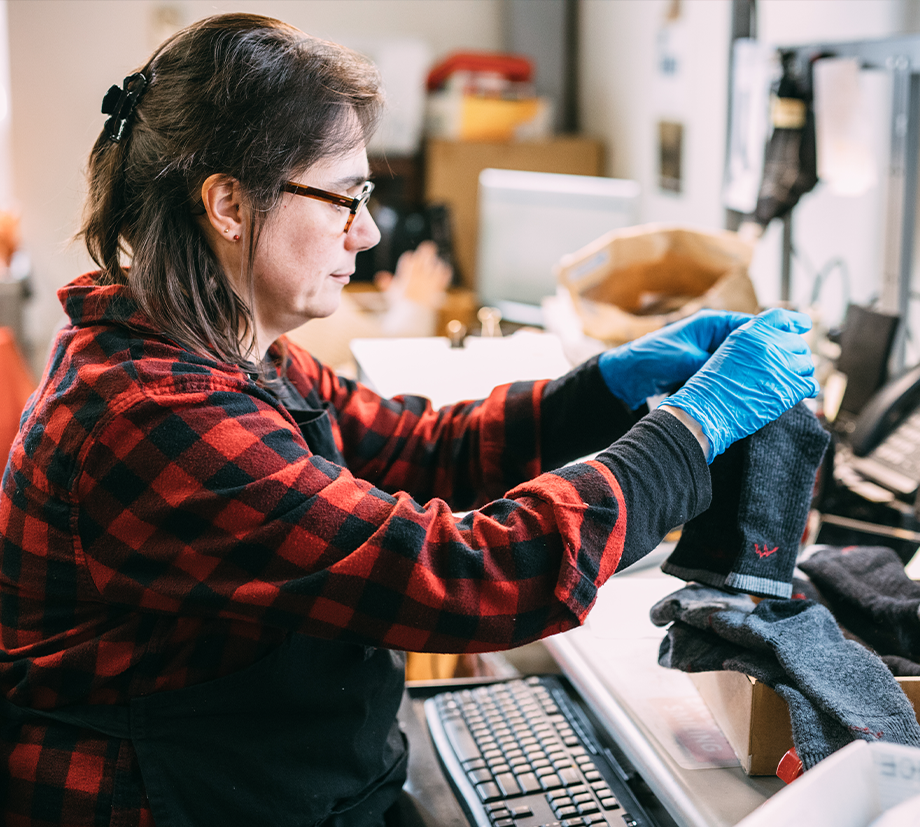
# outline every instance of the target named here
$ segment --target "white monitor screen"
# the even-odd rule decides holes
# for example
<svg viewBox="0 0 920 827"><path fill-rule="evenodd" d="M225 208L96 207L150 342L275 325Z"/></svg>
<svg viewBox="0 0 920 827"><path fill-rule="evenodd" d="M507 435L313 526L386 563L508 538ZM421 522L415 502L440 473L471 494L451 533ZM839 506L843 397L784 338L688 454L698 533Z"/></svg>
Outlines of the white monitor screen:
<svg viewBox="0 0 920 827"><path fill-rule="evenodd" d="M477 288L482 304L498 307L505 319L526 324L542 324L540 305L544 297L555 294L557 284L554 268L562 256L573 252L611 230L637 224L639 186L636 182L602 177L496 169L482 170L479 177L479 220L477 270Z"/></svg>

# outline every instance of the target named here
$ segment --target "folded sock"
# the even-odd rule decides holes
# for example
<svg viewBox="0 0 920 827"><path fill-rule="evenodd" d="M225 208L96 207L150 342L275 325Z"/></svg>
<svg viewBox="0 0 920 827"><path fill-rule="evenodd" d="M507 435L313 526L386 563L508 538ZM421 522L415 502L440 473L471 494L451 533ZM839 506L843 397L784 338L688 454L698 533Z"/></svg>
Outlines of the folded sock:
<svg viewBox="0 0 920 827"><path fill-rule="evenodd" d="M920 746L920 729L913 708L886 665L877 656L856 642L846 639L827 608L808 600L764 600L757 604L693 583L653 605L649 616L657 626L673 623L658 655L661 664L698 672L703 666L744 672L771 686L789 705L795 749L807 769L851 740L884 741Z"/></svg>
<svg viewBox="0 0 920 827"><path fill-rule="evenodd" d="M710 508L685 524L675 550L662 565L662 570L681 579L763 596L790 597L792 576L813 495L815 476L830 438L815 416L802 402L753 434L733 444L711 464L712 502Z"/></svg>
<svg viewBox="0 0 920 827"><path fill-rule="evenodd" d="M854 740L848 729L813 703L792 684L773 654L764 651L754 652L720 638L717 634L675 620L670 626L660 648L659 663L663 667L678 669L689 673L711 671L735 671L752 677L773 689L786 703L789 710L793 742L805 768L809 769L825 757Z"/></svg>
<svg viewBox="0 0 920 827"><path fill-rule="evenodd" d="M809 577L825 599L839 623L883 655L894 655L913 660L920 660L920 584L907 576L903 563L894 550L881 546L854 546L846 547L814 546L798 565Z"/></svg>

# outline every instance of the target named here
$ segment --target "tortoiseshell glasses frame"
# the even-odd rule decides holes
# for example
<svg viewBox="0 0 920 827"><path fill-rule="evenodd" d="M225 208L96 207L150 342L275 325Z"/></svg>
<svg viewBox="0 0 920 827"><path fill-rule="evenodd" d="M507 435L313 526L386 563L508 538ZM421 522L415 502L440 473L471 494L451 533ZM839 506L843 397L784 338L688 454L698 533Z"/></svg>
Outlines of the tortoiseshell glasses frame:
<svg viewBox="0 0 920 827"><path fill-rule="evenodd" d="M361 191L356 197L349 197L312 187L291 182L287 182L282 186L282 190L297 195L324 201L349 209L349 215L345 224L344 233L348 233L357 213L368 201L374 189L374 183L366 180Z"/></svg>

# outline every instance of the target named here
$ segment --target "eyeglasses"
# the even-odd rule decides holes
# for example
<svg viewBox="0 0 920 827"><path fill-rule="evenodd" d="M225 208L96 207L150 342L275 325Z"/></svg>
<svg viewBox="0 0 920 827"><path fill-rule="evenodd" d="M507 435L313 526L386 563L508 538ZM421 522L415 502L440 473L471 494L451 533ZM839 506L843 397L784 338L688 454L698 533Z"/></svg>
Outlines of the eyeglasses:
<svg viewBox="0 0 920 827"><path fill-rule="evenodd" d="M375 187L374 183L366 180L358 196L352 198L320 189L290 182L284 184L281 190L297 195L328 202L348 209L350 213L345 225L344 234L348 233L356 215L363 205L367 203Z"/></svg>

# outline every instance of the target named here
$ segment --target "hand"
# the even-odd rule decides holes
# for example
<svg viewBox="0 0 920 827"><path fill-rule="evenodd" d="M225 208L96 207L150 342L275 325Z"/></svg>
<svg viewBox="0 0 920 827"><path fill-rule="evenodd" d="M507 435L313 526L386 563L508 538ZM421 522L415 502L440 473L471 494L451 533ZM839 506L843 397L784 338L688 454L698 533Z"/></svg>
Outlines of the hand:
<svg viewBox="0 0 920 827"><path fill-rule="evenodd" d="M733 442L758 430L806 397L815 397L820 388L813 376L814 368L809 348L799 334L810 330L811 324L806 314L771 308L731 332L707 363L662 404L683 410L700 423L711 447L709 462Z"/></svg>
<svg viewBox="0 0 920 827"><path fill-rule="evenodd" d="M397 262L395 275L387 271L379 271L374 278L376 284L386 295L391 302L395 300L407 300L428 308L437 309L443 304L452 276L452 269L449 264L439 257L436 244L432 241L428 240L420 243L415 250L404 252Z"/></svg>
<svg viewBox="0 0 920 827"><path fill-rule="evenodd" d="M702 367L723 341L728 334L752 318L749 314L704 310L605 353L600 357L599 366L606 384L613 394L634 410L644 403L648 397L669 392L680 386Z"/></svg>

